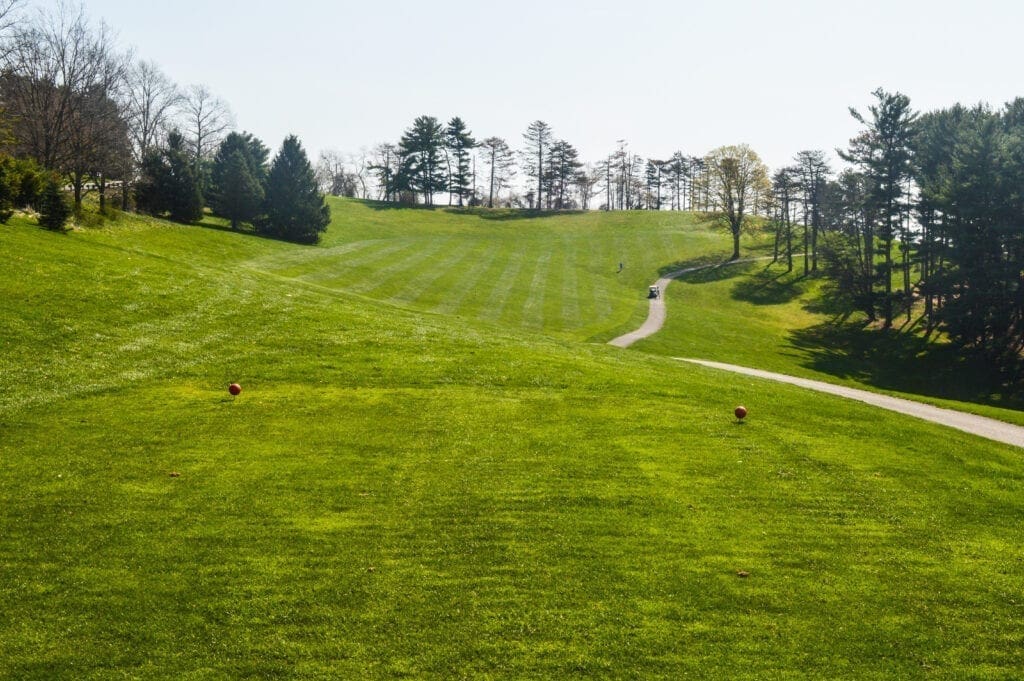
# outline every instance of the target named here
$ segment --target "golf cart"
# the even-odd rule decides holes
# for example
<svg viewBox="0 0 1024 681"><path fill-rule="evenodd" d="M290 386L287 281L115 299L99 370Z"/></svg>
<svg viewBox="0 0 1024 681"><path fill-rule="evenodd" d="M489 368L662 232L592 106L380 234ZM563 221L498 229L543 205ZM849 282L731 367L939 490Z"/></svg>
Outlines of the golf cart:
<svg viewBox="0 0 1024 681"><path fill-rule="evenodd" d="M648 299L653 299L660 298L661 293L659 285L653 285L649 287Z"/></svg>

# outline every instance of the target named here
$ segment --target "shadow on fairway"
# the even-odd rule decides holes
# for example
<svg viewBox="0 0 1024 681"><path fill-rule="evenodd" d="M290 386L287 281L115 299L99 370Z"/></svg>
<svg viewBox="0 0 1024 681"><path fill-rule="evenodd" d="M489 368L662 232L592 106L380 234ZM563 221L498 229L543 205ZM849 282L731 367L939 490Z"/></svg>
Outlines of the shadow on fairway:
<svg viewBox="0 0 1024 681"><path fill-rule="evenodd" d="M747 302L757 305L772 305L786 303L798 298L806 292L806 279L802 276L782 271L772 271L770 265L757 272L752 272L749 277L735 284L731 293L733 299Z"/></svg>
<svg viewBox="0 0 1024 681"><path fill-rule="evenodd" d="M244 235L250 237L299 245L316 245L314 244L304 244L300 242L292 241L257 232L254 225L247 223L240 223L239 229L232 229L230 224L223 224L215 221L214 216L206 215L199 222L193 223L187 223L187 226L192 226L210 230Z"/></svg>
<svg viewBox="0 0 1024 681"><path fill-rule="evenodd" d="M547 210L496 208L477 207L467 208L450 208L444 208L445 212L460 215L472 215L482 219L502 221L530 219L545 217L569 215L582 215L585 211L575 210Z"/></svg>
<svg viewBox="0 0 1024 681"><path fill-rule="evenodd" d="M364 205L374 210L382 211L393 210L416 210L432 212L436 211L455 215L472 216L487 220L504 221L527 220L560 215L580 215L586 212L578 210L546 210L506 208L466 207L412 204L393 202L371 201L365 201Z"/></svg>
<svg viewBox="0 0 1024 681"><path fill-rule="evenodd" d="M664 277L672 273L680 270L698 267L707 267L721 264L725 261L722 255L707 255L685 260L680 260L663 266L659 268L658 273L659 277ZM690 273L679 276L680 281L685 277L687 278L697 273Z"/></svg>
<svg viewBox="0 0 1024 681"><path fill-rule="evenodd" d="M198 222L190 224L206 229L225 232L230 232L255 236L263 238L267 236L256 233L254 227L248 224L241 224L238 230L231 229L230 224L222 224L214 221L212 216L206 215Z"/></svg>
<svg viewBox="0 0 1024 681"><path fill-rule="evenodd" d="M1024 398L1006 378L981 357L967 354L946 343L930 342L919 335L895 330L883 331L869 327L863 322L834 321L789 333L789 342L803 358L802 365L810 369L838 377L857 380L879 388L1020 410L1024 408Z"/></svg>
<svg viewBox="0 0 1024 681"><path fill-rule="evenodd" d="M720 258L710 258L710 264L720 265L686 274L679 280L688 284L704 284L734 279L748 275L761 266L755 262L747 262L733 263L729 260L724 260Z"/></svg>

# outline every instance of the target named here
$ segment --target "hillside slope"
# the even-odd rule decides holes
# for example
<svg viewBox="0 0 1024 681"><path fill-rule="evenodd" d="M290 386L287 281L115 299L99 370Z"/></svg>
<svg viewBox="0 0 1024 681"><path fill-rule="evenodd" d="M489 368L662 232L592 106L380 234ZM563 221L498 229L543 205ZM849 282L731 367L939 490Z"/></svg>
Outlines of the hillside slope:
<svg viewBox="0 0 1024 681"><path fill-rule="evenodd" d="M784 675L847 678L1010 676L1024 664L1024 627L1017 587L1024 576L1024 465L1017 450L831 398L571 339L601 331L544 316L538 333L467 311L459 318L421 311L429 297L380 304L300 268L315 251L234 233L141 220L68 235L48 234L15 219L0 234L0 559L0 670L10 678L427 676L775 677ZM752 410L747 424L734 423L730 410L741 401ZM245 388L237 399L224 390L235 379Z"/></svg>

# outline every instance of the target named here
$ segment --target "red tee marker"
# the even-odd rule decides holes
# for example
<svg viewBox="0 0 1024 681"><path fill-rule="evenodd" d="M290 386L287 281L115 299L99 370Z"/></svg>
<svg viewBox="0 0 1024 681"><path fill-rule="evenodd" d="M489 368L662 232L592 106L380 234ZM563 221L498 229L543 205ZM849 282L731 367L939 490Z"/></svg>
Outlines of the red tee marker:
<svg viewBox="0 0 1024 681"><path fill-rule="evenodd" d="M231 395L236 396L240 394L243 388L237 383L231 383L228 389Z"/></svg>
<svg viewBox="0 0 1024 681"><path fill-rule="evenodd" d="M741 420L746 417L747 413L747 409L743 406L737 406L734 411L734 413L737 419Z"/></svg>

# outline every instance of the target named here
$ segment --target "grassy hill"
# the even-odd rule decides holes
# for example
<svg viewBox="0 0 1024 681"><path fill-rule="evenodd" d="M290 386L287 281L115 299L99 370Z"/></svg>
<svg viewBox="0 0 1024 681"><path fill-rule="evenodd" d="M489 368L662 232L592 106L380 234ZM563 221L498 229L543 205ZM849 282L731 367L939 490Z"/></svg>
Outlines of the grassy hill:
<svg viewBox="0 0 1024 681"><path fill-rule="evenodd" d="M615 330L641 323L647 311L638 302L653 271L674 259L727 254L725 240L690 217L665 214L612 213L570 213L541 217L518 211L485 210L471 212L401 208L373 202L336 201L335 221L321 248L277 251L246 260L246 267L413 308L576 339L607 340Z"/></svg>
<svg viewBox="0 0 1024 681"><path fill-rule="evenodd" d="M639 292L661 267L727 252L726 237L678 216L577 214L538 219L393 209L340 201L322 247L298 247L225 231L133 218L102 228L56 236L17 220L0 229L0 636L0 674L9 678L468 677L634 677L1010 678L1024 665L1021 601L1024 467L1019 450L837 399L596 344L644 318ZM753 410L745 425L730 418L740 401ZM224 388L236 379L245 391L233 400Z"/></svg>

